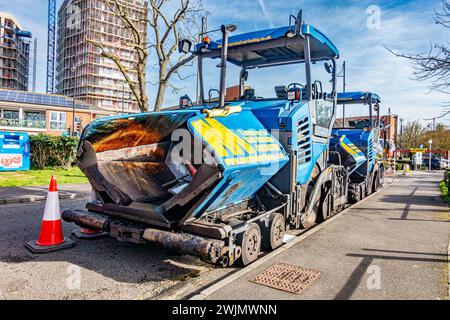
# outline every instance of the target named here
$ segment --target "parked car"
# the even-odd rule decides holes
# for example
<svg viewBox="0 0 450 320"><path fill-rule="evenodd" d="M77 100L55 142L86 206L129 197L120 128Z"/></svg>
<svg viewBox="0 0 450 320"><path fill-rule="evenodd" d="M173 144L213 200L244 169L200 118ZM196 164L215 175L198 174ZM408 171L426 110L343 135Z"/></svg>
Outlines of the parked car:
<svg viewBox="0 0 450 320"><path fill-rule="evenodd" d="M431 170L441 170L441 162L438 158L432 157L431 160ZM429 166L429 157L424 157L423 160L423 167L424 165L427 169Z"/></svg>
<svg viewBox="0 0 450 320"><path fill-rule="evenodd" d="M448 160L444 158L443 158L441 159L440 160L440 164L442 169L446 169L450 168L450 160Z"/></svg>

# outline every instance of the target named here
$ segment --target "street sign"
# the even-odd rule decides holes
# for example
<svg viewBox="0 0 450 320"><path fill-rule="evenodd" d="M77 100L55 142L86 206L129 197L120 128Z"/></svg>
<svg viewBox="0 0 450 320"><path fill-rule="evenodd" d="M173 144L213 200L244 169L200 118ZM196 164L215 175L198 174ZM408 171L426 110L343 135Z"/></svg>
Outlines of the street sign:
<svg viewBox="0 0 450 320"><path fill-rule="evenodd" d="M423 153L421 152L417 152L416 154L415 152L414 159L414 164L418 166L421 166L423 163Z"/></svg>
<svg viewBox="0 0 450 320"><path fill-rule="evenodd" d="M411 148L411 153L422 153L427 152L427 149L419 148L413 148L412 150Z"/></svg>

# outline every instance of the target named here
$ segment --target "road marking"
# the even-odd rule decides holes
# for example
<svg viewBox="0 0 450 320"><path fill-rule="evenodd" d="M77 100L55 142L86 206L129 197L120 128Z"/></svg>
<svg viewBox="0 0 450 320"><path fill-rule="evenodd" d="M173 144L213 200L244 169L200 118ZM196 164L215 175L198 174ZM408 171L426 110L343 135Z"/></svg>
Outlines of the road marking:
<svg viewBox="0 0 450 320"><path fill-rule="evenodd" d="M263 264L299 243L303 241L340 217L341 217L359 206L372 198L380 192L392 186L395 183L393 182L355 204L350 206L338 214L326 221L303 233L295 239L284 245L278 249L268 254L246 267L228 277L205 289L187 300L202 300L228 285L229 284L256 269ZM449 250L450 252L450 245Z"/></svg>

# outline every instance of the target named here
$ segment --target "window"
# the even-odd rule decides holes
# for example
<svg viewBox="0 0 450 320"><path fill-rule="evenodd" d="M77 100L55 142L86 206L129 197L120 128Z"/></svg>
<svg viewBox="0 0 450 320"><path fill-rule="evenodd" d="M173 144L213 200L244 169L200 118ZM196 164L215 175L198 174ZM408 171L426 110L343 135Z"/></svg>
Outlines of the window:
<svg viewBox="0 0 450 320"><path fill-rule="evenodd" d="M323 100L317 100L316 109L317 125L324 128L329 128L331 124L331 121L333 117L333 104L334 103Z"/></svg>
<svg viewBox="0 0 450 320"><path fill-rule="evenodd" d="M66 130L66 113L64 112L51 112L50 115L50 129L53 130L57 130L62 131Z"/></svg>
<svg viewBox="0 0 450 320"><path fill-rule="evenodd" d="M4 110L3 113L3 118L6 119L18 120L19 118L19 111L17 110Z"/></svg>
<svg viewBox="0 0 450 320"><path fill-rule="evenodd" d="M112 106L113 104L114 103L110 100L103 100L103 105L108 106Z"/></svg>
<svg viewBox="0 0 450 320"><path fill-rule="evenodd" d="M25 111L24 114L23 123L25 127L41 128L44 129L45 127L45 121L46 117L45 113L41 112L29 111Z"/></svg>
<svg viewBox="0 0 450 320"><path fill-rule="evenodd" d="M41 112L25 111L24 114L24 120L31 121L37 121L41 122L45 121L45 113Z"/></svg>

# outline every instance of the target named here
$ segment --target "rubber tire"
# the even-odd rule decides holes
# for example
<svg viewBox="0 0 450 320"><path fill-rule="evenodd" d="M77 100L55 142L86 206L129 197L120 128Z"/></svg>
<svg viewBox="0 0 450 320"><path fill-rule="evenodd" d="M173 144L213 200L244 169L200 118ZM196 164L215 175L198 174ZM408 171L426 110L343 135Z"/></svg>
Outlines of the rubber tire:
<svg viewBox="0 0 450 320"><path fill-rule="evenodd" d="M358 202L364 199L364 197L365 199L367 195L367 191L365 185L365 184L361 184L360 189L360 200Z"/></svg>
<svg viewBox="0 0 450 320"><path fill-rule="evenodd" d="M240 261L243 266L246 266L252 263L258 259L261 249L261 231L259 225L255 223L251 223L245 232L242 234L242 238L240 242L242 248L242 252L241 256ZM255 250L249 253L245 248L251 245ZM249 243L250 239L256 237L257 241L254 243Z"/></svg>
<svg viewBox="0 0 450 320"><path fill-rule="evenodd" d="M318 217L318 223L323 222L329 219L333 216L333 211L329 208L331 199L330 190L325 196L323 200L322 202L321 200L320 211ZM329 213L329 215L325 215L325 212Z"/></svg>
<svg viewBox="0 0 450 320"><path fill-rule="evenodd" d="M286 228L286 224L284 216L280 213L272 213L269 218L269 225L267 228L263 228L264 231L262 239L262 248L268 251L272 251L278 248L283 245L283 240ZM276 226L282 226L281 234L279 228Z"/></svg>
<svg viewBox="0 0 450 320"><path fill-rule="evenodd" d="M321 202L321 190L319 190L319 194L318 199L308 217L306 219L304 213L301 217L301 228L308 229L315 225L317 221L319 214L319 210ZM308 186L306 192L306 196L307 198L306 203L306 207L308 207L312 196L315 185L320 174L319 167L315 166L311 174L311 176L308 182Z"/></svg>
<svg viewBox="0 0 450 320"><path fill-rule="evenodd" d="M374 181L372 189L372 193L374 193L379 190L381 185L380 178L379 174L376 174L376 177Z"/></svg>
<svg viewBox="0 0 450 320"><path fill-rule="evenodd" d="M301 217L301 226L304 230L309 229L315 225L316 225L319 214L321 201L319 195L319 198L313 207L312 211L306 216L304 213Z"/></svg>

